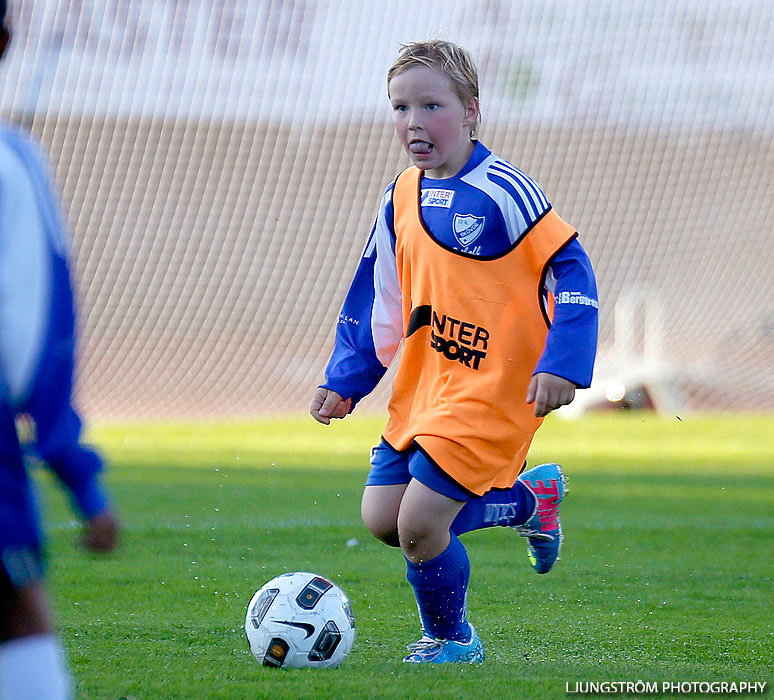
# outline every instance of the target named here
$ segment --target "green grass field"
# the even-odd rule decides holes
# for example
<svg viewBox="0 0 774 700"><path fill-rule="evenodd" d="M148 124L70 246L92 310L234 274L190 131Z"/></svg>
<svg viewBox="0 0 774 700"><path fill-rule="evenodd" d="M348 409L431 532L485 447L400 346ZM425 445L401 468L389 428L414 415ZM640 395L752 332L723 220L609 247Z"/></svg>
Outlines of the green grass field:
<svg viewBox="0 0 774 700"><path fill-rule="evenodd" d="M609 414L571 423L549 418L534 443L530 462L561 461L572 482L562 512L566 538L562 560L550 575L539 578L527 564L524 541L504 528L464 536L473 567L468 609L487 649L483 667L406 667L400 661L405 645L419 636L416 610L400 553L372 540L359 519L359 504L369 447L378 440L383 421L353 417L325 429L308 418L178 425L156 423L94 426L89 437L111 460L109 477L124 527L121 551L102 559L76 547L77 527L60 492L43 477L50 558L50 582L58 621L77 680L79 699L286 699L456 698L521 699L567 697L564 684L579 681L774 681L774 555L774 417L688 417L663 421L647 414ZM246 606L253 592L270 577L292 570L312 570L336 581L351 598L359 629L354 651L341 668L327 671L274 671L262 668L249 654L242 627Z"/></svg>

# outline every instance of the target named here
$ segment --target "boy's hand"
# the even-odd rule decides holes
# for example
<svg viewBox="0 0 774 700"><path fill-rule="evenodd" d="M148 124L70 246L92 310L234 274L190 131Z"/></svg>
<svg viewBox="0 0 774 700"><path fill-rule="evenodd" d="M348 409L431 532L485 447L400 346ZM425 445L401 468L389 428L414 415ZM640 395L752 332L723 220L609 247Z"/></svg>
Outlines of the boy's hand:
<svg viewBox="0 0 774 700"><path fill-rule="evenodd" d="M343 418L349 414L352 402L351 397L345 400L337 393L333 391L319 386L314 395L310 405L310 413L317 421L326 425L330 424L330 418Z"/></svg>
<svg viewBox="0 0 774 700"><path fill-rule="evenodd" d="M112 512L108 511L104 511L94 516L86 522L82 537L83 546L87 549L94 552L109 552L114 550L117 544L119 527L116 519Z"/></svg>
<svg viewBox="0 0 774 700"><path fill-rule="evenodd" d="M558 407L571 403L574 399L576 386L574 383L561 377L547 373L538 373L533 376L529 385L527 393L527 404L534 404L534 416L543 417Z"/></svg>

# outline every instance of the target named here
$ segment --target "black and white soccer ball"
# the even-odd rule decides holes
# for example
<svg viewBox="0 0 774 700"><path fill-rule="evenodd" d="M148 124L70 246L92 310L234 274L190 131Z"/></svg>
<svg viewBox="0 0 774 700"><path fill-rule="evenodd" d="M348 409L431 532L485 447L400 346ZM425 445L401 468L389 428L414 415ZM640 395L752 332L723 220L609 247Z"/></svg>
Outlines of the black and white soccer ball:
<svg viewBox="0 0 774 700"><path fill-rule="evenodd" d="M327 668L339 666L351 651L355 638L355 622L350 601L340 588L323 577L312 573L295 572L280 575L270 580L254 594L247 608L245 630L252 654L262 665L277 668Z"/></svg>

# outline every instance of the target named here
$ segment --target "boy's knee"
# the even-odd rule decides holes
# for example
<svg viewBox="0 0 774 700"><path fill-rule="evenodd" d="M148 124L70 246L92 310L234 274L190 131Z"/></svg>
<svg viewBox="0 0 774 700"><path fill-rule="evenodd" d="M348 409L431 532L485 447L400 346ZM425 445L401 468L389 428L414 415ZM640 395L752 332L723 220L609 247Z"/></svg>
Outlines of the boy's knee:
<svg viewBox="0 0 774 700"><path fill-rule="evenodd" d="M397 530L399 539L400 546L406 555L409 556L415 551L424 550L428 541L434 539L436 534L431 524L427 523L411 518L401 517L398 521L398 526Z"/></svg>
<svg viewBox="0 0 774 700"><path fill-rule="evenodd" d="M397 548L401 546L397 531L386 528L378 528L371 527L366 525L372 536L373 536L389 546Z"/></svg>
<svg viewBox="0 0 774 700"><path fill-rule="evenodd" d="M394 547L399 547L400 545L395 514L376 511L366 507L362 507L361 512L362 518L365 525L371 535L388 545Z"/></svg>

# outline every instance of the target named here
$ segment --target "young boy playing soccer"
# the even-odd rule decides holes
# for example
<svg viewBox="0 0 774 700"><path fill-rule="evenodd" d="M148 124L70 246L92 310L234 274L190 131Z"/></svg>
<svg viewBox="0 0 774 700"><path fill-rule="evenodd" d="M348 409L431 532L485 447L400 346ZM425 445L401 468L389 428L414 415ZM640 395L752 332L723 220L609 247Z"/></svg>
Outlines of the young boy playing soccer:
<svg viewBox="0 0 774 700"><path fill-rule="evenodd" d="M99 455L79 444L81 421L71 405L73 377L74 311L66 253L66 232L45 169L35 146L22 134L0 126L0 700L63 700L70 697L68 671L52 622L43 580L42 544L34 495L17 432L16 417L23 413L34 419L36 455L50 466L71 496L74 507L85 522L83 544L92 551L110 551L116 545L117 525L99 476L102 465ZM4 53L10 37L4 0L0 0L0 58Z"/></svg>
<svg viewBox="0 0 774 700"><path fill-rule="evenodd" d="M396 134L412 163L386 190L366 248L342 310L324 384L317 389L310 406L311 415L324 424L345 416L375 387L403 343L382 442L372 450L371 467L362 499L362 515L369 532L389 545L402 548L421 618L423 637L410 646L405 663L482 663L485 650L467 617L466 602L470 568L467 552L457 536L484 527L509 526L527 539L530 560L538 573L547 573L558 558L562 535L558 512L567 484L559 465L544 464L522 473L530 443L545 414L572 401L576 388L590 385L597 338L596 284L591 266L574 230L555 214L536 182L475 140L479 114L477 70L467 51L449 42L434 39L405 45L386 76Z"/></svg>

